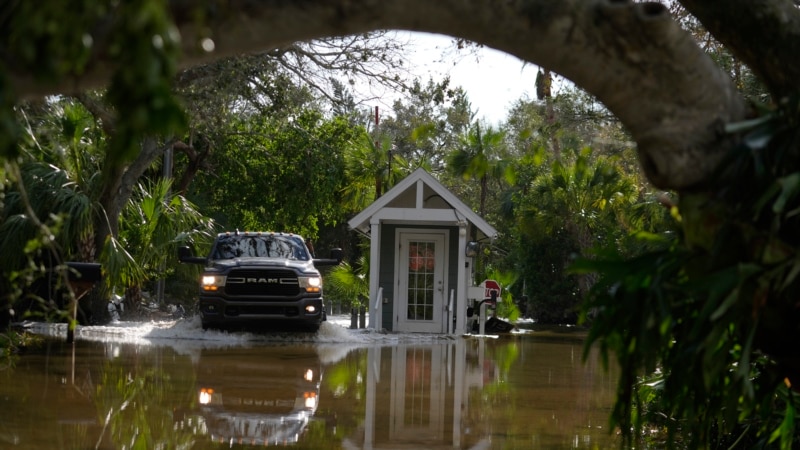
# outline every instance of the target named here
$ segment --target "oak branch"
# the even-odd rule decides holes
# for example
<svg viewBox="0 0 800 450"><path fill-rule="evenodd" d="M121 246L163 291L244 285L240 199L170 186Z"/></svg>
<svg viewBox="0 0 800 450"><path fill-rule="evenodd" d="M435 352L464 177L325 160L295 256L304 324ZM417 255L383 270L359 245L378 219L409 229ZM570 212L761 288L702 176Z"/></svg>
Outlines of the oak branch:
<svg viewBox="0 0 800 450"><path fill-rule="evenodd" d="M270 50L295 42L328 36L340 36L380 29L397 29L438 33L464 38L501 50L560 74L597 97L623 122L637 143L641 164L649 179L658 187L687 191L704 185L733 141L723 132L725 124L746 118L747 107L730 80L698 46L696 42L673 21L663 4L602 0L244 0L213 1L174 0L169 3L184 51L180 64L186 68L219 57ZM26 71L17 69L13 61L2 61L9 71L11 87L17 96L25 97L78 90L103 84L117 68L102 59L103 51L98 51L83 75L51 84L37 83ZM734 5L781 3L777 0L756 2L741 1L695 0L686 2L713 19L714 11ZM103 24L98 24L92 35L94 42L103 42Z"/></svg>

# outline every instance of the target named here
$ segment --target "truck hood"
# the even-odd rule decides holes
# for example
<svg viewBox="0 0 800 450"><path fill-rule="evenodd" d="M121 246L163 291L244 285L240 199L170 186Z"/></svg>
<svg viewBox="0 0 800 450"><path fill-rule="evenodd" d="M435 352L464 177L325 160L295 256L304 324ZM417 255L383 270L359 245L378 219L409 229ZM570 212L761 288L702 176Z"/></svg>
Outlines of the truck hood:
<svg viewBox="0 0 800 450"><path fill-rule="evenodd" d="M303 272L316 271L313 265L312 261L303 261L265 258L251 257L244 257L240 258L217 260L210 260L208 268L216 270L224 270L239 267L282 267L293 268Z"/></svg>

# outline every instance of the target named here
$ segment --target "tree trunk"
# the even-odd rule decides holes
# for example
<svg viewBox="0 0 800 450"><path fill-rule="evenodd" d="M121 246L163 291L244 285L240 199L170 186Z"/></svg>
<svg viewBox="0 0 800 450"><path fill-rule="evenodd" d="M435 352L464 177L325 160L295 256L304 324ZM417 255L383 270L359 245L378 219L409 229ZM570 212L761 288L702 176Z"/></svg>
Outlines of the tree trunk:
<svg viewBox="0 0 800 450"><path fill-rule="evenodd" d="M800 78L800 65L796 63L800 38L800 11L797 7L797 2L778 0L730 0L722 2L710 0L680 0L681 5L699 20L710 33L757 74L760 80L764 82L776 100L797 92Z"/></svg>
<svg viewBox="0 0 800 450"><path fill-rule="evenodd" d="M550 136L553 153L553 155L556 161L561 161L561 152L560 143L558 138L558 134L555 129L556 120L551 88L552 84L552 73L548 70L544 70L544 93L546 116L546 122L551 131Z"/></svg>
<svg viewBox="0 0 800 450"><path fill-rule="evenodd" d="M356 307L351 307L351 314L350 329L357 329L358 327L358 308Z"/></svg>

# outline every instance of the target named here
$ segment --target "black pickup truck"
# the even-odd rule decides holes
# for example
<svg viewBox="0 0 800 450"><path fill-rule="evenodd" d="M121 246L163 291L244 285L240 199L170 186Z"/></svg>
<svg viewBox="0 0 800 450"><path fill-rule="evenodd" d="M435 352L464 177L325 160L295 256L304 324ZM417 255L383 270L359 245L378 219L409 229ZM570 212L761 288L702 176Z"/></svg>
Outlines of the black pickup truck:
<svg viewBox="0 0 800 450"><path fill-rule="evenodd" d="M330 259L315 259L301 236L289 233L261 232L236 232L219 233L207 257L195 257L189 247L179 247L179 260L184 263L204 264L205 268L201 278L198 304L203 328L222 328L233 325L294 325L314 331L318 329L325 317L321 276L316 267L339 264L342 259L342 249L332 249Z"/></svg>

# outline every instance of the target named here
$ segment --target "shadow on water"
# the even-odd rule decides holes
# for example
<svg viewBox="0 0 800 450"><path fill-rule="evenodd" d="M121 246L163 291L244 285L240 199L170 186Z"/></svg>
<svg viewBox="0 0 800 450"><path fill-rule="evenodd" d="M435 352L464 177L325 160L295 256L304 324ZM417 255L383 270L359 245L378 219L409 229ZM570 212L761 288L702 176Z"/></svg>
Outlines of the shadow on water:
<svg viewBox="0 0 800 450"><path fill-rule="evenodd" d="M496 337L449 337L415 334L399 335L347 329L327 323L316 333L270 333L202 331L198 323L184 321L170 324L129 324L78 331L76 343L67 344L58 338L48 339L44 347L20 355L14 367L0 371L0 448L29 449L85 449L160 448L209 449L287 446L298 449L426 448L489 449L526 448L571 449L617 448L618 443L606 427L615 389L615 377L603 371L594 352L584 363L581 332L544 330ZM40 334L58 336L58 328Z"/></svg>

